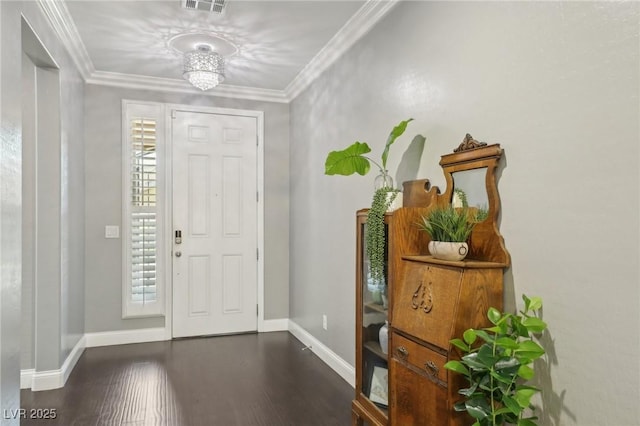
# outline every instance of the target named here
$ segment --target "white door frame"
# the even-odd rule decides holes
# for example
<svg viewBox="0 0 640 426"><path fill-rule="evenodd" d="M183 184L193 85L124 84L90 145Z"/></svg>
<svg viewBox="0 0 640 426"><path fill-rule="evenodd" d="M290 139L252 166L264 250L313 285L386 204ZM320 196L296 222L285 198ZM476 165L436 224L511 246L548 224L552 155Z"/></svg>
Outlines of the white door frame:
<svg viewBox="0 0 640 426"><path fill-rule="evenodd" d="M165 183L167 203L165 205L165 234L169 243L165 250L165 296L165 340L172 340L173 306L173 258L172 254L173 216L173 205L172 180L173 166L172 149L173 145L172 134L173 121L172 117L173 111L177 110L186 112L231 115L256 118L257 128L257 180L256 185L258 193L257 208L257 242L259 254L257 264L257 290L258 316L257 320L258 332L264 331L264 247L264 112L256 110L247 110L213 107L209 107L170 103L165 105L166 123L165 127L167 144L166 151L166 164Z"/></svg>

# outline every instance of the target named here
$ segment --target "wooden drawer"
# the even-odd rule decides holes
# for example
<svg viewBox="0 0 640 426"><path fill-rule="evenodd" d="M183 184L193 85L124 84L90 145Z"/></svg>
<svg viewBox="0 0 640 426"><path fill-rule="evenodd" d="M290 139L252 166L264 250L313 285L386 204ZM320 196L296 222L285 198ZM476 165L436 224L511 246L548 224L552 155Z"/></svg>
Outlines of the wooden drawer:
<svg viewBox="0 0 640 426"><path fill-rule="evenodd" d="M402 363L409 364L416 371L434 380L441 382L443 386L447 383L447 370L443 367L447 360L446 357L397 334L392 332L391 341L393 358Z"/></svg>
<svg viewBox="0 0 640 426"><path fill-rule="evenodd" d="M445 349L449 349L449 344L462 278L462 269L417 262L405 261L404 266L405 272L402 277L395 285L392 301L392 316L391 321L394 328Z"/></svg>
<svg viewBox="0 0 640 426"><path fill-rule="evenodd" d="M390 363L391 372L389 393L391 404L389 412L389 425L396 426L450 426L449 420L452 409L448 408L447 389L417 373L406 365L393 358Z"/></svg>

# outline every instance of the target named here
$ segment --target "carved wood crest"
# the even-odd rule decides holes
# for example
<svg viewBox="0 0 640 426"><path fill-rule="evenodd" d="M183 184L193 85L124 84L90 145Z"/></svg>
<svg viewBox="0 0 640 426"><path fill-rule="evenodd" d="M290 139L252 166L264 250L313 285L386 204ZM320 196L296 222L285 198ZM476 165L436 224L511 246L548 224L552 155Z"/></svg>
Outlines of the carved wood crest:
<svg viewBox="0 0 640 426"><path fill-rule="evenodd" d="M433 308L433 302L432 283L430 282L425 286L423 281L421 280L418 286L412 296L411 307L415 310L421 309L425 313L429 313Z"/></svg>
<svg viewBox="0 0 640 426"><path fill-rule="evenodd" d="M458 147L454 149L454 152L460 152L473 149L479 148L484 146L488 146L486 142L482 142L475 140L468 132L462 142Z"/></svg>

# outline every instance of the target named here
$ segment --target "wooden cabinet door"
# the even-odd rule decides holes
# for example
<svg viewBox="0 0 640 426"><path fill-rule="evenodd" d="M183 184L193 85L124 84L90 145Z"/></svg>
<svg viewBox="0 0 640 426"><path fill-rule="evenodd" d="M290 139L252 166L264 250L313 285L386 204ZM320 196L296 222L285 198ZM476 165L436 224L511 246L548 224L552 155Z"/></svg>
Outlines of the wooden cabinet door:
<svg viewBox="0 0 640 426"><path fill-rule="evenodd" d="M393 299L392 316L391 322L393 327L407 334L440 347L447 350L451 336L451 326L454 322L463 273L461 268L450 268L416 262L406 262L404 276L395 283Z"/></svg>

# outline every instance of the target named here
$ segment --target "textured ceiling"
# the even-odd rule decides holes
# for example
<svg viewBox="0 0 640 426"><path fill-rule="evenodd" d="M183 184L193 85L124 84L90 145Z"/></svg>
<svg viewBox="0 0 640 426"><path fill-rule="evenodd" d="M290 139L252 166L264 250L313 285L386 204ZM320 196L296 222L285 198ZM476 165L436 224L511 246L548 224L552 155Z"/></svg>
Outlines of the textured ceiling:
<svg viewBox="0 0 640 426"><path fill-rule="evenodd" d="M254 88L284 90L309 62L363 5L366 1L258 1L230 0L223 15L210 14L206 12L183 9L179 0L147 1L67 1L66 4L96 71L178 79L182 79L182 56L168 45L169 40L178 34L188 32L203 32L226 39L237 46L238 52L226 58L226 84Z"/></svg>

